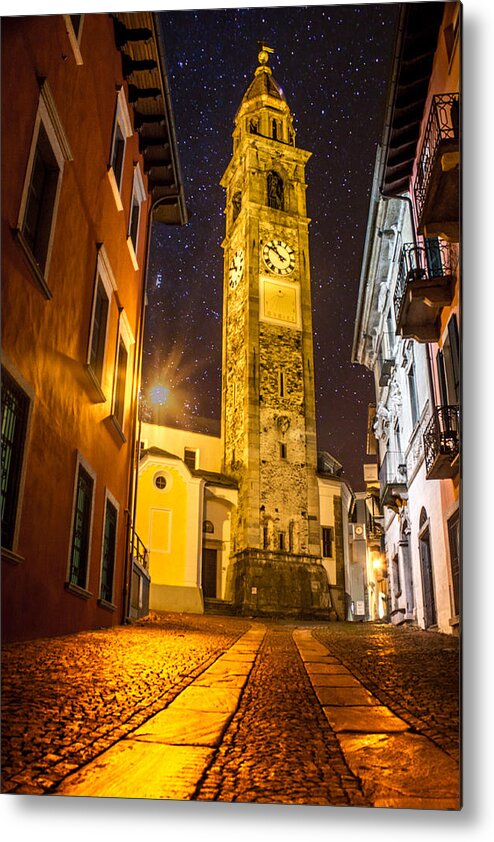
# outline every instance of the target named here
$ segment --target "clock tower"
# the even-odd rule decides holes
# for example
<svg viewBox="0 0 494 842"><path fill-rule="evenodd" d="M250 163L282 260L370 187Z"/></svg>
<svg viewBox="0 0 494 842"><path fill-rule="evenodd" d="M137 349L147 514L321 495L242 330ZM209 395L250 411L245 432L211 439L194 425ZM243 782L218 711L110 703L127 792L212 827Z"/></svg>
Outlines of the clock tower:
<svg viewBox="0 0 494 842"><path fill-rule="evenodd" d="M314 379L309 250L305 168L311 153L296 147L292 115L281 88L275 80L268 64L271 49L262 43L258 58L259 65L237 112L233 137L233 155L221 182L226 191L226 234L222 245L224 250L222 413L222 433L224 444L223 471L238 480L238 506L232 517L232 552L228 580L228 596L243 614L328 617L330 600L327 576L321 560Z"/></svg>

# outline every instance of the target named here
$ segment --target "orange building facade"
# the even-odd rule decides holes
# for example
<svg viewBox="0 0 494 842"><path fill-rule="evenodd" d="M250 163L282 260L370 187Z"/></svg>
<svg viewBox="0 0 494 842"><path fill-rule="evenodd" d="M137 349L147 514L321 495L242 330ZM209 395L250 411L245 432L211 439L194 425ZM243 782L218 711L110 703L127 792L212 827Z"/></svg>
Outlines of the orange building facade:
<svg viewBox="0 0 494 842"><path fill-rule="evenodd" d="M134 545L132 519L136 448L136 423L144 313L148 235L152 221L182 225L186 217L158 15L144 13L5 18L2 23L2 622L4 640L19 640L112 625L125 621L132 611L131 583L140 569L129 548Z"/></svg>

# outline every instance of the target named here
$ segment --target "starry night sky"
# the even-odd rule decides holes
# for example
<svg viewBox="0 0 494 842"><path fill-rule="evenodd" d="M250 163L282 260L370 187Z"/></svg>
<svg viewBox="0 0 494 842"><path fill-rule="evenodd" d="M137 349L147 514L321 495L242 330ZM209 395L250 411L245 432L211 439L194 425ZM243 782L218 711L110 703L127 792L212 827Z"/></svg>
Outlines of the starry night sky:
<svg viewBox="0 0 494 842"><path fill-rule="evenodd" d="M191 221L181 229L155 226L149 263L148 306L143 367L144 394L158 382L169 389L169 399L153 420L205 432L219 432L221 392L221 334L224 216L224 190L218 184L231 156L235 113L257 66L258 40L264 39L276 50L270 61L274 77L282 87L295 120L296 145L313 153L306 170L310 241L318 438L318 450L328 450L343 464L344 475L356 491L363 487L368 402L375 400L372 377L365 369L350 362L360 271L376 147L381 135L385 97L399 5L384 4L263 8L164 12L162 16L178 146Z"/></svg>

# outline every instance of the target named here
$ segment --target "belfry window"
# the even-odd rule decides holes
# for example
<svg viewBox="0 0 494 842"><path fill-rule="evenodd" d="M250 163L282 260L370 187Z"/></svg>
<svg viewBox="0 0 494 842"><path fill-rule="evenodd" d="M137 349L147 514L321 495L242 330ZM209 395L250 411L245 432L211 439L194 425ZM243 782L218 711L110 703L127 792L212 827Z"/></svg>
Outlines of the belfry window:
<svg viewBox="0 0 494 842"><path fill-rule="evenodd" d="M276 120L272 120L272 136L274 140L278 139L278 125Z"/></svg>
<svg viewBox="0 0 494 842"><path fill-rule="evenodd" d="M282 210L284 209L284 187L283 180L279 174L273 170L268 173L267 180L268 206L275 209Z"/></svg>

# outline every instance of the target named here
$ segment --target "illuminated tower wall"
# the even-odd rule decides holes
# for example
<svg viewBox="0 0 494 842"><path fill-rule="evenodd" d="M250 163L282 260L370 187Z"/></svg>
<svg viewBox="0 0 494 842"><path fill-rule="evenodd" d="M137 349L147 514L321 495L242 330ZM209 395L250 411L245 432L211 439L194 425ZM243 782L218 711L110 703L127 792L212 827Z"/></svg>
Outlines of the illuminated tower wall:
<svg viewBox="0 0 494 842"><path fill-rule="evenodd" d="M224 445L224 472L235 478L239 486L238 508L233 517L233 553L230 570L230 597L243 613L309 615L326 615L329 604L327 577L321 562L319 503L316 473L317 459L309 248L305 169L311 153L296 147L292 116L283 93L268 67L268 48L259 52L259 66L237 112L233 137L233 155L221 182L226 191L226 232L224 243L223 366L222 420Z"/></svg>

